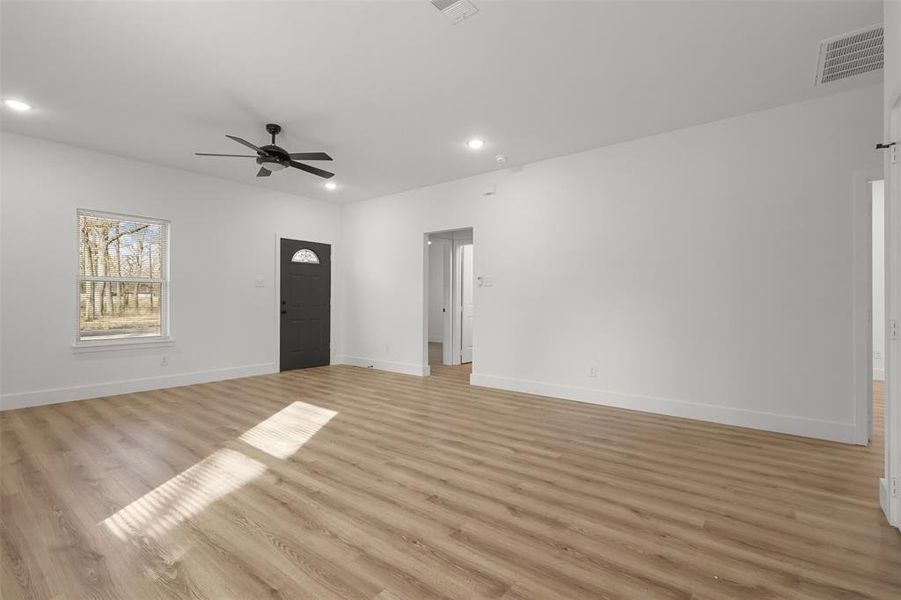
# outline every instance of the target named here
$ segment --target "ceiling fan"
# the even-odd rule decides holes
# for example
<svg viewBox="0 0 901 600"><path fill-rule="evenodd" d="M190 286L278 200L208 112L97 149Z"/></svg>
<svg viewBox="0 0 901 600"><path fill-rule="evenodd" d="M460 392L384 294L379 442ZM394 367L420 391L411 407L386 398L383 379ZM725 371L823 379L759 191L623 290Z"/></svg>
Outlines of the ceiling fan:
<svg viewBox="0 0 901 600"><path fill-rule="evenodd" d="M236 157L255 158L260 167L256 177L269 177L272 171L276 171L291 167L328 179L334 176L333 173L308 165L296 161L299 160L333 160L328 154L323 152L291 153L276 145L276 135L280 133L282 129L280 125L270 123L265 126L267 131L272 137L272 143L259 147L241 138L230 135L225 136L255 151L256 155L215 154L209 153L194 153L199 156Z"/></svg>

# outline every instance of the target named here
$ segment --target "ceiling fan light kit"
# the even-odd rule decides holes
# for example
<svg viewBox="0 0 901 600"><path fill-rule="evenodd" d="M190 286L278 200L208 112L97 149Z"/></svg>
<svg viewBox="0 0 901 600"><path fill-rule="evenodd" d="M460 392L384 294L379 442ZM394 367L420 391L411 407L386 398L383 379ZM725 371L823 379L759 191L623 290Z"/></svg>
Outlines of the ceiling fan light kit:
<svg viewBox="0 0 901 600"><path fill-rule="evenodd" d="M254 158L260 167L256 177L269 177L272 172L282 170L291 167L328 179L334 176L334 173L296 161L301 160L311 161L316 160L333 160L326 152L289 153L276 144L276 137L282 130L281 125L271 123L266 125L266 130L271 136L271 144L259 147L239 137L226 134L226 137L243 145L255 151L256 155L244 155L201 153L194 153L199 156Z"/></svg>

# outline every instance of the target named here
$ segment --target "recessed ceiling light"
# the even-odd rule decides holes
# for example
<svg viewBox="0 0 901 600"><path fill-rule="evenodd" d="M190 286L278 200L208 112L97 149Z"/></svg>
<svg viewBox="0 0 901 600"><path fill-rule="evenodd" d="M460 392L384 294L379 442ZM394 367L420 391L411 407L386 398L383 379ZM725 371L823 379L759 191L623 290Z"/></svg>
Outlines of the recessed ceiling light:
<svg viewBox="0 0 901 600"><path fill-rule="evenodd" d="M324 185L325 188L331 191L336 190L338 186L335 182L326 182Z"/></svg>
<svg viewBox="0 0 901 600"><path fill-rule="evenodd" d="M502 163L500 164L506 163L507 159L507 158L504 154L499 154L495 156L495 158L497 163Z"/></svg>
<svg viewBox="0 0 901 600"><path fill-rule="evenodd" d="M14 110L19 111L27 111L32 109L32 106L25 102L20 100L12 99L3 99L3 103L8 107Z"/></svg>
<svg viewBox="0 0 901 600"><path fill-rule="evenodd" d="M468 147L473 150L478 150L482 148L485 144L484 140L476 138L468 141L467 144Z"/></svg>

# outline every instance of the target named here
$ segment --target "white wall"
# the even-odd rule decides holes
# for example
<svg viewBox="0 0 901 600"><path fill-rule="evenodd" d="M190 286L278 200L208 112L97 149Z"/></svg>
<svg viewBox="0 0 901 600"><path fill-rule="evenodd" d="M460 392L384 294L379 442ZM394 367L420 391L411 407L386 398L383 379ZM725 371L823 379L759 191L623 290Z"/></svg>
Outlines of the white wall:
<svg viewBox="0 0 901 600"><path fill-rule="evenodd" d="M277 357L275 312L276 232L299 239L338 244L341 213L336 206L254 186L242 185L4 132L2 139L2 224L0 313L2 320L0 387L3 408L9 408L274 371ZM73 354L76 282L76 208L96 209L171 220L171 333L176 343L169 348ZM333 352L340 337L340 323L333 317ZM340 266L340 248L333 245L333 266ZM264 278L265 288L255 288L255 279ZM168 367L160 364L163 353L169 357ZM333 296L340 293L340 285L333 284Z"/></svg>
<svg viewBox="0 0 901 600"><path fill-rule="evenodd" d="M446 245L434 243L429 246L428 293L429 310L428 321L428 333L429 341L439 343L444 342L445 330L444 332L445 315L444 311L446 302L444 265L445 261Z"/></svg>
<svg viewBox="0 0 901 600"><path fill-rule="evenodd" d="M852 206L854 171L880 165L872 144L881 134L882 89L875 86L564 157L350 205L343 209L347 295L344 348L350 362L411 373L423 372L423 232L474 226L476 274L492 276L494 287L475 290L478 309L473 383L845 441L855 441L852 377ZM482 195L495 183L497 195ZM587 377L591 366L597 367L597 377Z"/></svg>
<svg viewBox="0 0 901 600"><path fill-rule="evenodd" d="M884 69L884 89L886 108L890 108L901 94L901 0L884 0L884 54L885 58Z"/></svg>
<svg viewBox="0 0 901 600"><path fill-rule="evenodd" d="M872 283L873 306L872 310L873 344L873 378L877 380L884 380L885 376L885 258L884 231L885 227L884 202L884 181L880 180L872 182L872 215L873 219L872 228L873 251L872 264L873 268Z"/></svg>

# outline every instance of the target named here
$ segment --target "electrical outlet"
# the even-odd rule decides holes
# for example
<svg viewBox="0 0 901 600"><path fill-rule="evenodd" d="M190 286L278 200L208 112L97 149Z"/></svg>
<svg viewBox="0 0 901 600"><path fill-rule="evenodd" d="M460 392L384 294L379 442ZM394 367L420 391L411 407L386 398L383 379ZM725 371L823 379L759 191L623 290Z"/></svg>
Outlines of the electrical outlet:
<svg viewBox="0 0 901 600"><path fill-rule="evenodd" d="M896 319L891 319L890 322L889 332L889 336L891 340L899 340L899 333L901 333L899 326L899 321Z"/></svg>
<svg viewBox="0 0 901 600"><path fill-rule="evenodd" d="M594 366L590 366L588 370L588 377L593 377L591 378L597 377L597 368Z"/></svg>
<svg viewBox="0 0 901 600"><path fill-rule="evenodd" d="M256 287L261 288L265 286L265 283L263 278L256 278L255 283Z"/></svg>
<svg viewBox="0 0 901 600"><path fill-rule="evenodd" d="M160 360L160 365L163 366L168 366L168 356L162 356Z"/></svg>

